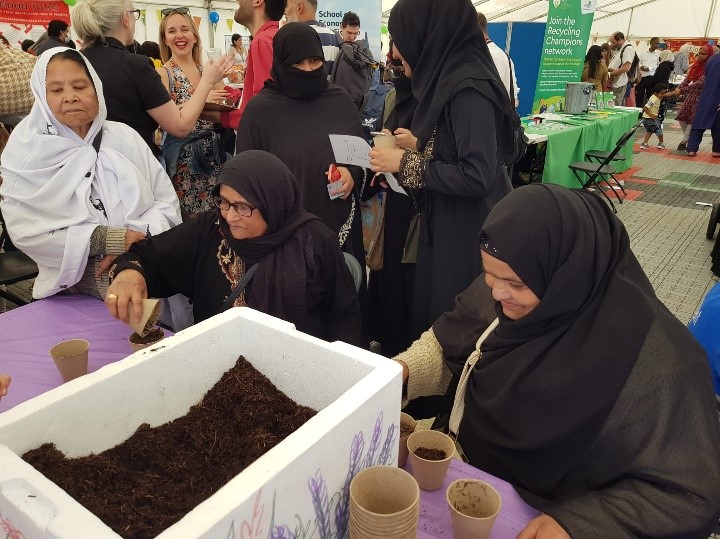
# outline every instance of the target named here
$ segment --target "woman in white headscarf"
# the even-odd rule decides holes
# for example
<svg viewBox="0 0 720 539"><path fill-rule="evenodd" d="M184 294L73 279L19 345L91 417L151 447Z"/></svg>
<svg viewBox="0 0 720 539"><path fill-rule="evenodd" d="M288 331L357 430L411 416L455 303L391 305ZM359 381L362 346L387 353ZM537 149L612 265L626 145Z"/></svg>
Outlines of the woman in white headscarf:
<svg viewBox="0 0 720 539"><path fill-rule="evenodd" d="M105 120L107 113L101 83L95 71L83 56L71 49L58 47L47 51L39 58L31 78L35 103L30 113L14 130L3 153L1 172L4 180L0 189L2 211L9 234L16 245L36 262L39 268L33 291L33 298L42 298L61 292L78 293L103 298L108 285L107 270L115 257L149 234L157 234L181 222L178 200L167 175L142 138L130 126Z"/></svg>

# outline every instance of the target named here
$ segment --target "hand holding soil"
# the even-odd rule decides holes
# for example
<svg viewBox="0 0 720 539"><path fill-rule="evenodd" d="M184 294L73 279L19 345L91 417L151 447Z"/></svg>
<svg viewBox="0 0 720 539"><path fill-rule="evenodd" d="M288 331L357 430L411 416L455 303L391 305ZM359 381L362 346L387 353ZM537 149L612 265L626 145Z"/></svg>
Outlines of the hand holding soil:
<svg viewBox="0 0 720 539"><path fill-rule="evenodd" d="M108 288L105 302L112 317L119 319L125 323L129 323L131 314L135 321L139 322L142 316L143 310L143 299L147 298L147 288L145 279L141 273L133 269L127 269L122 271L117 275Z"/></svg>

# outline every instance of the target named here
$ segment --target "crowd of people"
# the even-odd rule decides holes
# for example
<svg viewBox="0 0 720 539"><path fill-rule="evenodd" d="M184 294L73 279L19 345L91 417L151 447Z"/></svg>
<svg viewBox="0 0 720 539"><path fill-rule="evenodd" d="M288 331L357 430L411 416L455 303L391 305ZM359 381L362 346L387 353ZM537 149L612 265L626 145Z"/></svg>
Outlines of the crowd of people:
<svg viewBox="0 0 720 539"><path fill-rule="evenodd" d="M158 44L159 66L132 51L139 12L130 0L84 0L72 10L72 26L83 44L79 51L66 47L54 28L31 71L32 109L14 128L1 157L0 209L13 242L39 264L32 297L39 299L56 294L84 294L103 299L111 315L128 322L146 297L172 298L170 324L176 329L202 321L233 306L248 306L290 322L315 337L368 347L373 339L403 368L404 402L457 438L459 451L470 463L511 483L528 503L543 512L519 534L523 539L604 536L707 537L720 512L720 427L706 355L688 330L659 301L631 249L623 224L597 194L545 184L512 189L507 166L513 151L518 90L513 61L488 38L486 18L467 0L398 0L390 12L383 132L396 137L397 147L372 147L366 167L336 161L330 141L332 135L364 136L357 99L333 76L350 57L371 65L356 14L346 14L339 35L316 20L317 0L239 0L235 18L254 37L247 48L237 34L225 56L204 61L200 36L187 7L163 9ZM717 103L720 63L710 47L703 49L676 92L685 95L688 155L693 155L706 128L720 144ZM677 59L654 39L641 59L635 98L644 111L646 131L662 136L661 106ZM619 105L625 101L635 50L618 31L608 47L590 46L583 76L601 90L611 88ZM361 205L379 192L386 192L384 264L366 275ZM241 101L223 79L233 71L245 81ZM393 173L406 195L387 190L383 173ZM0 398L7 392L11 377L0 374Z"/></svg>

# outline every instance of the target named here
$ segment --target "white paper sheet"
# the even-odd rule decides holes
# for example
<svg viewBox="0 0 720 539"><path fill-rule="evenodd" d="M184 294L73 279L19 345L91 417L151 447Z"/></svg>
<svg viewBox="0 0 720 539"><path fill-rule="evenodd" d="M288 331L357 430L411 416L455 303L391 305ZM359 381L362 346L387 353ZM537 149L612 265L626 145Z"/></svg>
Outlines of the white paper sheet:
<svg viewBox="0 0 720 539"><path fill-rule="evenodd" d="M335 135L331 134L329 136L335 157L337 163L349 164L359 166L366 168L370 167L368 154L371 148L369 144L361 137L345 135Z"/></svg>
<svg viewBox="0 0 720 539"><path fill-rule="evenodd" d="M329 136L335 159L337 163L349 164L369 168L370 166L368 154L371 148L367 141L360 137L347 135L337 135L331 134ZM385 180L391 189L396 192L407 196L407 192L401 187L394 176L390 173L383 173Z"/></svg>

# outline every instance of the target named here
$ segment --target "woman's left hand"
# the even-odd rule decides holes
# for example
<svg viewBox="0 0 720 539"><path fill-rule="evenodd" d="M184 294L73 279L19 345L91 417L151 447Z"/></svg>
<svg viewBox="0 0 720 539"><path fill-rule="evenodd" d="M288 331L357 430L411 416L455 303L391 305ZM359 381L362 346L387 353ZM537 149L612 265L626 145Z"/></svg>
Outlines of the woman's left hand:
<svg viewBox="0 0 720 539"><path fill-rule="evenodd" d="M334 191L333 194L340 194L340 198L344 200L350 196L354 187L354 180L348 168L341 166L336 166L337 171L340 173L340 180L332 180L330 177L330 172L325 172L328 177L328 182L331 183L335 181L341 181L342 183L341 188Z"/></svg>
<svg viewBox="0 0 720 539"><path fill-rule="evenodd" d="M372 148L369 153L370 163L370 169L374 172L386 172L395 173L399 172L401 160L404 154L405 150L401 149L379 148Z"/></svg>
<svg viewBox="0 0 720 539"><path fill-rule="evenodd" d="M532 520L520 533L516 539L571 539L570 535L551 517L547 515L542 515Z"/></svg>

